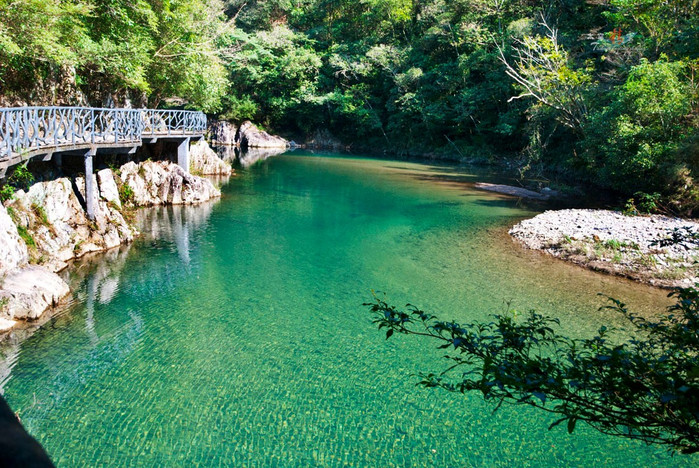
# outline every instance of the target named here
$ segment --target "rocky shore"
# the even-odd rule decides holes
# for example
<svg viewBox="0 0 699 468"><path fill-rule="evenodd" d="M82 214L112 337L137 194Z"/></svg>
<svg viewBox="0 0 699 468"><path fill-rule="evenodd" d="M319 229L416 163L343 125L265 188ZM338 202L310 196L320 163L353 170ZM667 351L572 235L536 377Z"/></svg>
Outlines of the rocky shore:
<svg viewBox="0 0 699 468"><path fill-rule="evenodd" d="M286 140L278 136L270 134L260 129L250 121L245 121L238 126L231 122L222 120L220 121L213 120L209 123L208 138L214 145L237 146L243 149L253 148L276 149L288 149L292 144Z"/></svg>
<svg viewBox="0 0 699 468"><path fill-rule="evenodd" d="M509 232L512 237L526 247L599 271L627 277L639 281L665 288L692 286L699 281L699 245L693 235L699 232L699 223L687 220L658 215L646 216L627 216L617 212L604 210L571 209L567 210L548 211L515 225Z"/></svg>
<svg viewBox="0 0 699 468"><path fill-rule="evenodd" d="M94 174L93 186L97 203L94 220L88 219L85 209L84 177L62 178L34 184L26 191L18 191L10 201L0 205L0 330L10 329L18 320L37 320L45 310L58 304L70 294L70 288L57 273L67 267L69 261L89 253L108 250L132 241L139 234L129 220L131 210L140 207L159 205L194 205L219 197L221 193L210 180L188 173L176 164L165 161L145 161L140 163L130 162L115 170L103 169ZM200 175L231 175L230 164L219 159L205 142L192 145L190 171Z"/></svg>

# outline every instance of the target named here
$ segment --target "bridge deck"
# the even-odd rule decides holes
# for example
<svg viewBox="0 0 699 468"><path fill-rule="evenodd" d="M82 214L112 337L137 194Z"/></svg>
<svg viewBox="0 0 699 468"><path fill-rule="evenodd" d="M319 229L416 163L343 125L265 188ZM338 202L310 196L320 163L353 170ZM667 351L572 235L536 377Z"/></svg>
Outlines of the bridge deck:
<svg viewBox="0 0 699 468"><path fill-rule="evenodd" d="M34 158L42 157L46 161L51 160L55 154L78 154L84 156L85 175L93 174L93 157L99 153L132 153L145 142L151 143L159 139L178 141L177 162L185 171L189 171L189 139L203 137L207 123L206 116L200 112L173 110L131 109L113 109L78 107L26 107L0 109L0 179L5 177L7 169ZM86 209L87 217L94 220L96 199L92 187L94 177L85 177Z"/></svg>
<svg viewBox="0 0 699 468"><path fill-rule="evenodd" d="M175 139L199 138L204 135L206 128L206 117L202 112L174 110L130 109L112 109L77 107L25 107L0 109L0 177L4 176L7 169L30 159L42 156L45 161L51 159L54 153L87 151L98 152L131 152L135 148L142 145L144 140L151 142L161 138Z"/></svg>

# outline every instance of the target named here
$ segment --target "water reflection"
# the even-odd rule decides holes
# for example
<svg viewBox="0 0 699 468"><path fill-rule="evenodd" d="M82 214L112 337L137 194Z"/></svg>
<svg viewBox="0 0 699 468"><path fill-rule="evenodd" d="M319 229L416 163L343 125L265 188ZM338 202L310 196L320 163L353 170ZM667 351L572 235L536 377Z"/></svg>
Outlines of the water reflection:
<svg viewBox="0 0 699 468"><path fill-rule="evenodd" d="M70 396L76 388L96 375L118 365L137 349L143 332L143 312L137 308L123 309L113 302L121 290L132 291L149 286L154 278L160 278L159 284L164 288L173 287L177 277L187 272L191 262L190 252L193 234L208 222L216 201L194 206L176 206L142 209L136 212L135 223L142 235L136 243L122 246L102 253L89 254L77 260L62 275L71 286L72 296L69 304L52 314L47 314L38 321L29 323L6 334L0 345L0 394L4 394L4 387L13 375L13 370L23 355L29 353L42 370L36 378L43 382L36 384L42 390L33 394L25 413L29 420L43 420L52 406ZM165 264L149 263L137 245L145 242L157 242L178 254L179 261ZM52 328L70 328L71 332L61 337L65 346L43 346L42 336L38 336L31 349L22 349L22 343L45 326ZM75 370L66 374L57 370L68 366ZM147 268L134 271L134 263L141 264ZM153 296L161 291L152 291ZM76 328L76 322L83 322Z"/></svg>
<svg viewBox="0 0 699 468"><path fill-rule="evenodd" d="M145 239L171 242L175 247L180 258L185 265L190 265L191 236L193 232L205 224L209 220L216 200L197 205L182 205L163 207L155 207L151 209L138 211L136 215L136 224Z"/></svg>
<svg viewBox="0 0 699 468"><path fill-rule="evenodd" d="M229 161L239 165L244 168L248 168L258 162L263 161L271 157L280 155L288 151L286 148L249 148L245 150L232 146L218 146L215 149L220 158L221 158L225 161Z"/></svg>

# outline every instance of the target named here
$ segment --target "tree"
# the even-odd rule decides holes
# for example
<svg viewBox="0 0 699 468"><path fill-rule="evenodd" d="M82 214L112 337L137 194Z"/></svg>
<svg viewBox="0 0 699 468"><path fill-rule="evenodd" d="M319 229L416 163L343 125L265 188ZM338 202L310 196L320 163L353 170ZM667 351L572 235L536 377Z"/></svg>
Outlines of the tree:
<svg viewBox="0 0 699 468"><path fill-rule="evenodd" d="M509 100L532 97L541 104L557 110L561 123L577 131L581 130L589 112L585 94L592 81L589 71L576 69L570 66L569 54L559 43L557 29L548 25L543 16L541 25L546 31L546 35L533 37L526 35L521 39L516 39L513 48L515 57L514 63L510 63L502 49L498 47L502 63L505 65L506 73L525 91Z"/></svg>
<svg viewBox="0 0 699 468"><path fill-rule="evenodd" d="M421 386L462 393L476 390L487 400L497 402L496 410L505 402L532 406L560 416L548 428L565 423L569 433L573 432L578 421L584 422L603 433L668 446L670 450L687 454L699 452L699 289L685 288L670 293L678 301L659 319L646 319L630 312L623 303L613 299L606 308L627 317L632 329L623 334L628 337L624 342L613 330L601 326L596 336L588 339L572 339L556 331L558 320L532 312L521 318L512 311L494 316L493 322L462 324L439 321L436 317L408 304L408 311L401 311L375 296L375 302L367 304L379 329L385 328L387 340L395 333L427 337L441 342L439 348L447 351L448 367L440 373L421 374Z"/></svg>

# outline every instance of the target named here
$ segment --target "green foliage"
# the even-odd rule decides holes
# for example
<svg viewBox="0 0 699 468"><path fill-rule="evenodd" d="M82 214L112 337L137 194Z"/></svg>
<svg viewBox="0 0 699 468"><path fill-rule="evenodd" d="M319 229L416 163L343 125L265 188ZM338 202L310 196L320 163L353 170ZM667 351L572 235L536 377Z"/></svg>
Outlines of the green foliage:
<svg viewBox="0 0 699 468"><path fill-rule="evenodd" d="M122 204L122 205L126 205L133 204L135 194L134 193L132 188L127 183L123 183L118 187L119 193L119 198Z"/></svg>
<svg viewBox="0 0 699 468"><path fill-rule="evenodd" d="M36 249L36 244L34 238L25 226L21 224L17 224L17 230L20 237L25 243L30 250L35 251Z"/></svg>
<svg viewBox="0 0 699 468"><path fill-rule="evenodd" d="M596 178L599 183L628 192L667 192L668 185L678 177L678 172L689 163L679 151L683 140L687 138L687 118L692 110L690 98L692 93L684 77L688 66L683 62L669 62L665 58L652 63L644 59L640 64L632 68L627 80L614 94L612 102L592 116L588 123L588 137L583 144L594 161L593 170L597 172ZM657 208L657 201L643 194L641 211L650 212Z"/></svg>
<svg viewBox="0 0 699 468"><path fill-rule="evenodd" d="M46 226L50 226L50 222L49 222L47 214L43 206L37 203L32 203L31 208L34 213L37 217L42 225Z"/></svg>
<svg viewBox="0 0 699 468"><path fill-rule="evenodd" d="M234 54L229 66L232 81L237 89L227 101L229 107L226 111L235 116L253 117L264 123L272 122L279 123L285 119L294 118L316 106L318 100L317 91L319 70L322 64L320 56L313 51L312 42L304 35L296 33L284 25L278 25L267 31L259 31L252 35L242 33L229 37L230 41L239 44L240 50Z"/></svg>
<svg viewBox="0 0 699 468"><path fill-rule="evenodd" d="M13 198L16 190L15 188L8 184L4 184L0 189L0 203L3 203Z"/></svg>
<svg viewBox="0 0 699 468"><path fill-rule="evenodd" d="M499 407L505 402L529 405L557 415L549 430L563 423L570 434L580 421L604 433L654 444L667 445L669 449L689 454L699 451L699 300L699 290L688 288L670 293L678 300L660 319L646 319L630 312L623 303L610 299L612 305L605 308L626 317L633 330L625 341L603 326L593 338L573 339L556 331L559 321L533 312L520 318L514 311L494 316L494 322L461 324L441 321L434 316L412 306L406 311L401 311L379 299L368 305L379 329L385 328L387 340L395 333L427 337L438 341L449 363L443 372L421 374L421 386L461 393L476 391Z"/></svg>
<svg viewBox="0 0 699 468"><path fill-rule="evenodd" d="M607 2L562 1L545 4L522 0L332 0L184 0L180 1L126 0L20 0L0 2L0 82L4 93L27 100L53 100L58 93L76 97L78 89L99 106L107 96L129 96L141 105L191 107L238 121L249 119L300 139L324 129L357 148L416 154L429 153L459 160L467 154L485 161L496 155L524 176L554 172L565 181L614 189L625 200L639 192L662 195L656 204L687 215L699 209L699 189L694 182L699 166L699 3L680 0L611 0Z"/></svg>
<svg viewBox="0 0 699 468"><path fill-rule="evenodd" d="M217 42L229 27L225 20L223 3L219 1L189 0L174 2L159 2L148 0L84 0L76 2L53 0L19 0L11 2L0 2L0 79L7 85L6 91L34 97L40 89L27 89L27 81L38 88L57 80L81 89L99 105L106 94L126 93L147 95L154 106L164 98L175 97L184 99L188 106L207 111L217 111L228 84Z"/></svg>
<svg viewBox="0 0 699 468"><path fill-rule="evenodd" d="M16 188L17 189L26 190L33 184L35 179L32 173L28 169L25 165L16 166L14 170L8 179L8 184Z"/></svg>

